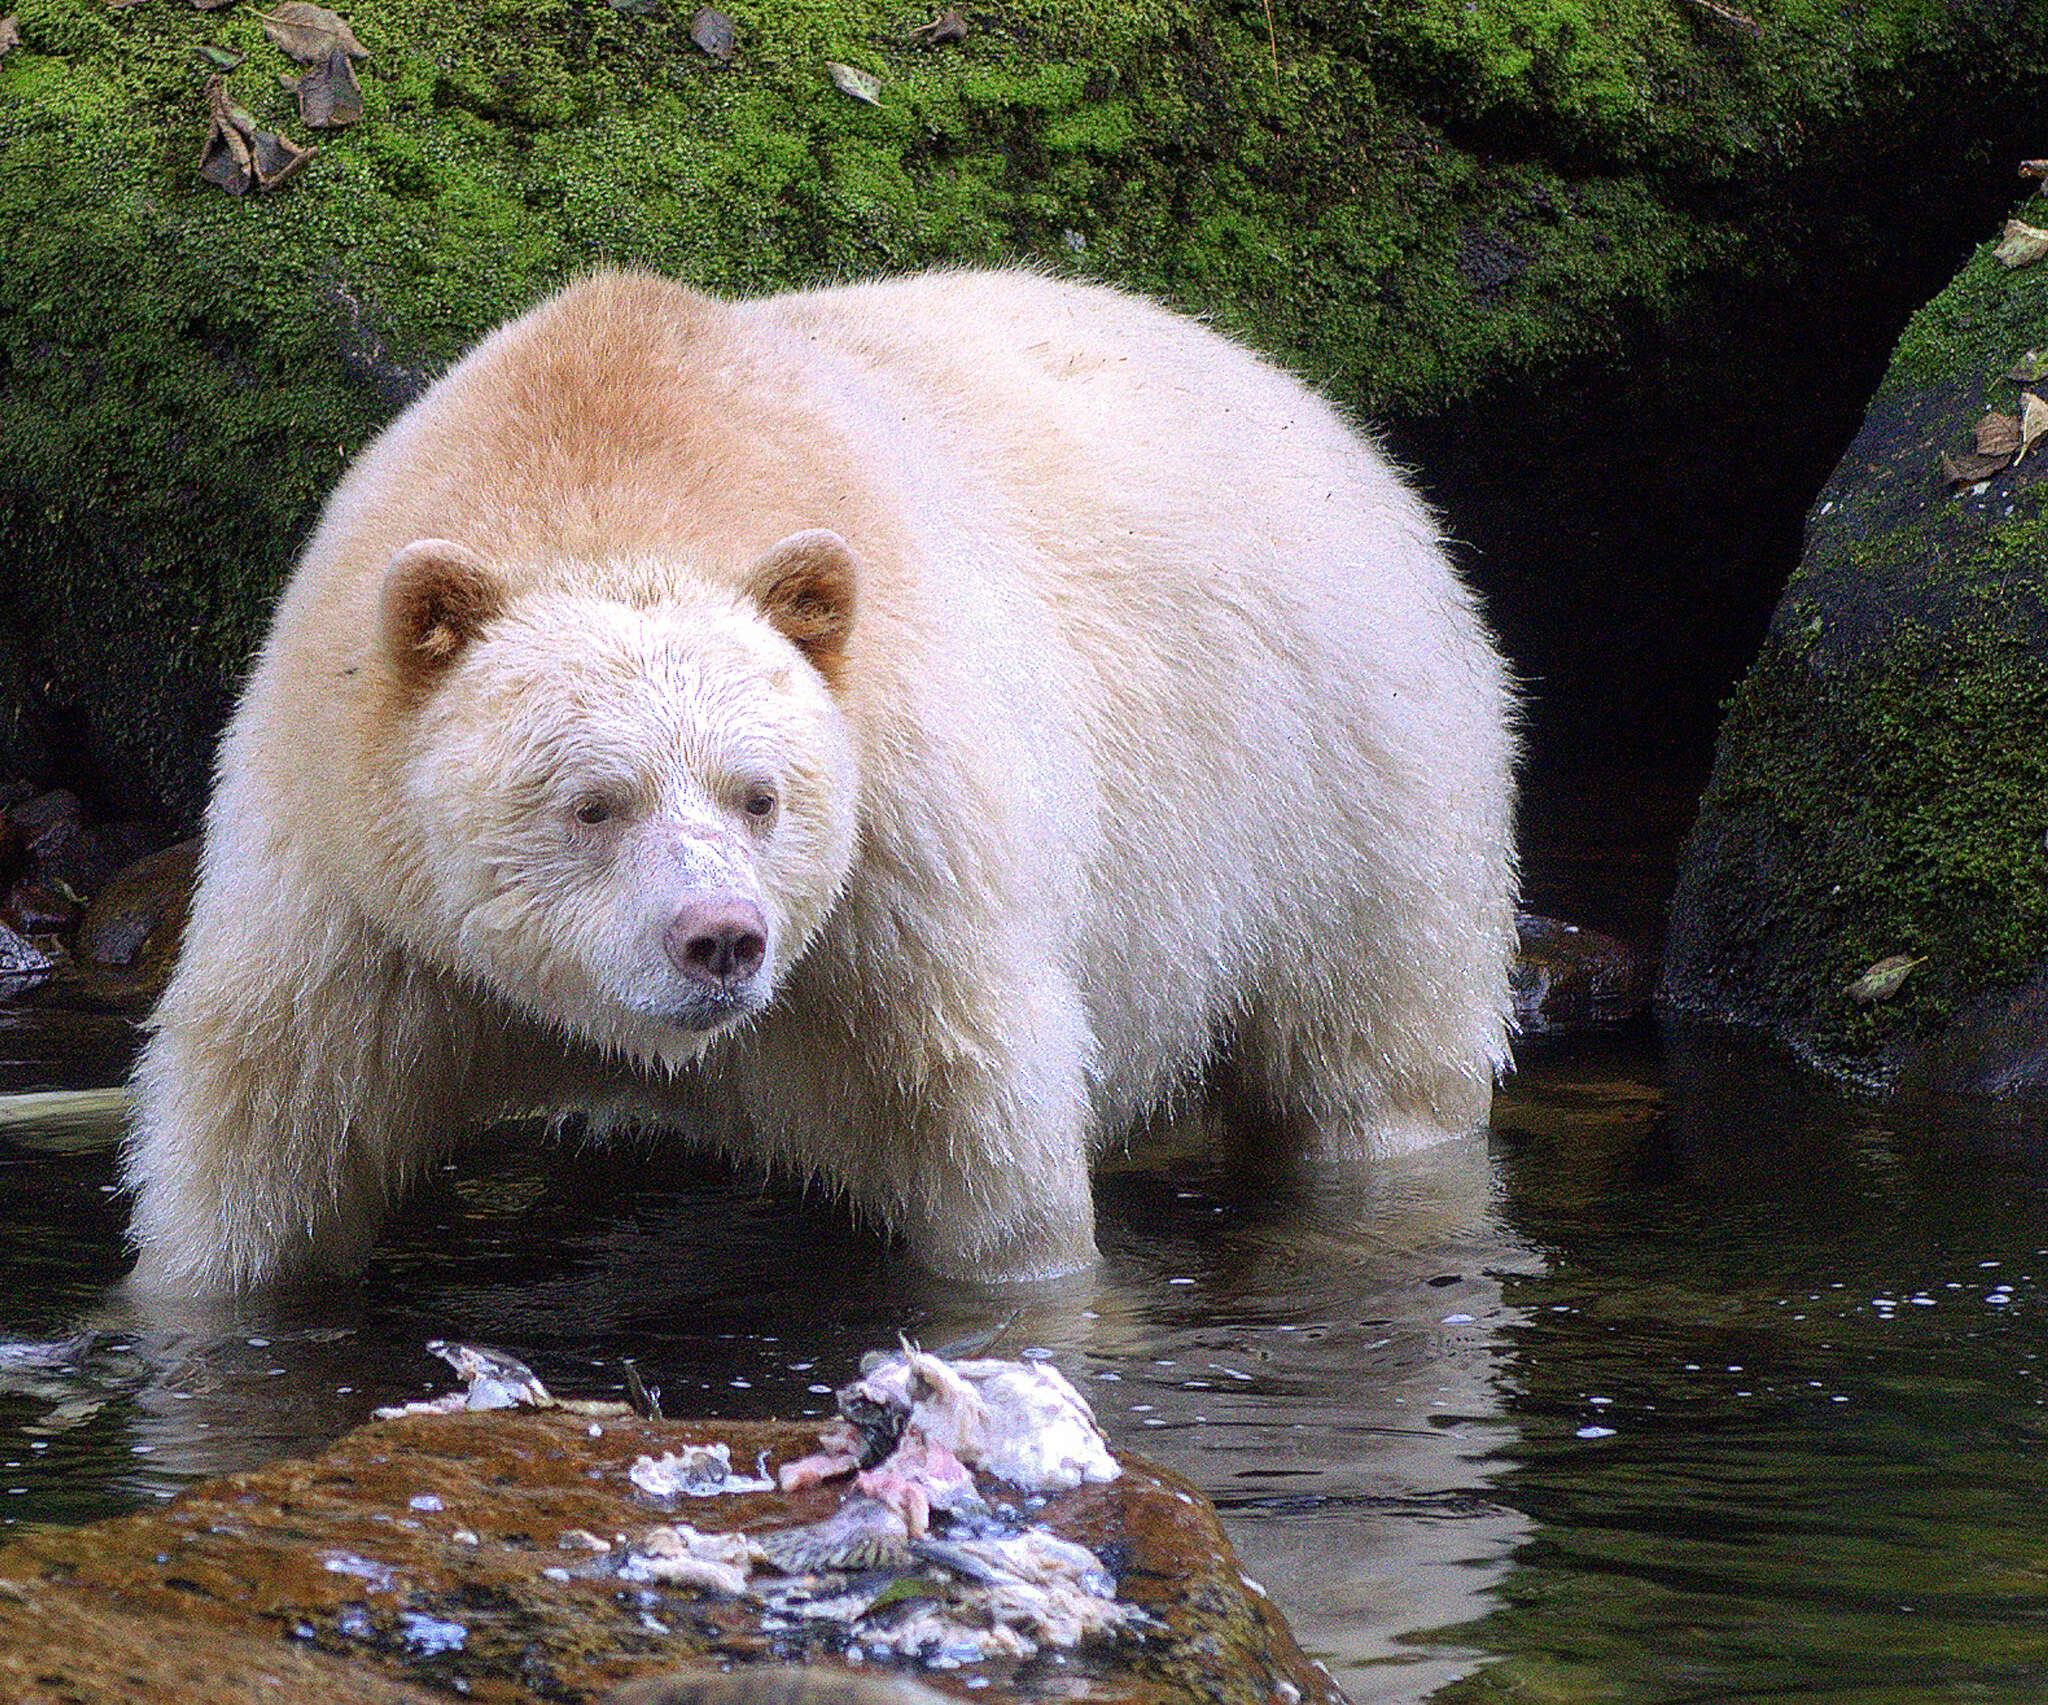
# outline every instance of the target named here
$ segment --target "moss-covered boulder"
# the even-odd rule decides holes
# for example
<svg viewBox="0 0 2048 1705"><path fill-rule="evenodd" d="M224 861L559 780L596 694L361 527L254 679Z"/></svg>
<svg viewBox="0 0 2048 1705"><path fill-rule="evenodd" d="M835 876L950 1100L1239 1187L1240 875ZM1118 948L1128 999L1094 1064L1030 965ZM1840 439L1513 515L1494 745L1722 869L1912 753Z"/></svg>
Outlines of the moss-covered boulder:
<svg viewBox="0 0 2048 1705"><path fill-rule="evenodd" d="M1973 1025L2048 964L2048 448L1974 484L1951 480L1988 412L2019 419L2029 392L2048 398L2048 264L2008 270L1987 242L1953 283L1912 321L1860 433L1813 509L1803 558L1777 607L1759 658L1732 700L1675 902L1663 992L1668 1004L1762 1025L1823 1066L1884 1085L1967 1014ZM1864 974L1888 960L1909 961L1903 981ZM2048 225L2048 202L2034 201L2021 218Z"/></svg>
<svg viewBox="0 0 2048 1705"><path fill-rule="evenodd" d="M1790 277L1785 311L1841 315L1810 281L1825 274L1882 284L1950 215L1953 179L2004 184L2048 67L2048 13L2004 1L1806 0L1402 0L1011 0L965 7L965 40L919 46L926 0L725 0L738 32L729 64L692 41L692 0L354 0L346 18L369 53L360 124L306 130L255 2L201 10L180 0L20 0L19 43L0 63L0 628L0 688L19 684L0 721L13 762L70 762L72 785L148 797L189 818L203 792L207 753L270 598L335 471L422 381L501 316L593 263L646 263L713 290L752 290L939 262L1022 261L1141 286L1255 339L1372 416L1416 428L1415 442L1509 482L1490 509L1516 530L1510 613L1559 607L1528 502L1603 457L1530 449L1550 423L1607 440L1625 505L1655 507L1634 469L1652 437L1689 431L1710 485L1719 478L1699 419L1605 421L1586 384L1639 370L1666 395L1706 368L1736 397L1760 390L1732 355L1763 288ZM199 176L209 79L237 54L223 86L254 124L319 152L278 188L235 199ZM878 105L842 92L828 61L878 78ZM1788 367L1782 351L1758 359L1763 389Z"/></svg>

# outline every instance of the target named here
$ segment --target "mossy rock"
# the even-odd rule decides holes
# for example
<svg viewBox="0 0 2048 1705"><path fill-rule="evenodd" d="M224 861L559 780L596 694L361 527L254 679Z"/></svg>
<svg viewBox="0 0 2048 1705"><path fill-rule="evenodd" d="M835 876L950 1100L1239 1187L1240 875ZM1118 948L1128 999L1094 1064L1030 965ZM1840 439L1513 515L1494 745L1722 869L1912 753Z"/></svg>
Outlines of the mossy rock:
<svg viewBox="0 0 2048 1705"><path fill-rule="evenodd" d="M2048 352L2048 265L2008 271L1986 244L1953 283L1911 323L1860 433L1811 513L1804 555L1775 612L1759 658L1732 700L1679 886L1664 977L1666 1003L1764 1026L1820 1065L1880 1087L1947 1034L1960 1014L1988 1014L2048 963L2048 453L2040 449L1986 483L1952 489L1939 458L1971 451L1975 424L1988 410L2017 416L2024 392L2048 390L2007 377ZM1869 968L1896 955L1920 961L1887 999L1853 987ZM2048 225L2048 201L2035 200L2020 217Z"/></svg>
<svg viewBox="0 0 2048 1705"><path fill-rule="evenodd" d="M689 0L484 0L472 6L357 0L346 16L369 51L364 116L276 191L235 200L198 177L210 48L247 55L227 87L259 124L308 142L253 4L201 12L176 0L21 0L18 45L0 65L0 618L13 622L41 747L81 749L110 791L144 794L189 821L203 795L208 752L273 594L336 471L409 394L491 324L595 263L647 264L714 291L753 291L936 263L1023 262L1138 286L1248 336L1372 418L1425 423L1503 384L1573 384L1695 324L1718 283L1775 277L1829 205L1858 256L1895 240L1833 186L1872 158L1927 159L1930 133L2018 125L2048 64L2048 18L2000 4L1755 0L1745 7L1670 0L1417 0L1384 9L1337 0L1018 0L967 9L966 41L923 51L907 35L935 9L923 0L731 0L738 52L721 66L692 44ZM879 106L836 90L827 60L879 77ZM1895 205L1939 205L1940 196L1878 174Z"/></svg>

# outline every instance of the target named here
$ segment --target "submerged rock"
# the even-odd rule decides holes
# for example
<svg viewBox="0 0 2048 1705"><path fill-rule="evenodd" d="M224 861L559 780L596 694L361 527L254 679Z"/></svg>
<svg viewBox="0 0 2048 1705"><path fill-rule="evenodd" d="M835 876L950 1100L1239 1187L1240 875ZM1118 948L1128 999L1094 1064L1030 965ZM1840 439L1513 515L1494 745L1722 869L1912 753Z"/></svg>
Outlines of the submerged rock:
<svg viewBox="0 0 2048 1705"><path fill-rule="evenodd" d="M1654 979L1654 961L1610 934L1524 912L1517 916L1518 947L1509 975L1516 1025L1524 1037L1619 1028L1646 1008Z"/></svg>
<svg viewBox="0 0 2048 1705"><path fill-rule="evenodd" d="M614 1701L784 1701L791 1705L894 1705L931 1696L1115 1701L1338 1701L1237 1562L1208 1503L1177 1479L1130 1458L1046 1493L973 1472L973 1501L913 1538L904 1517L856 1488L856 1466L787 1491L760 1481L816 1451L816 1429L777 1423L687 1423L647 1420L624 1405L407 1414L359 1428L314 1462L289 1462L193 1487L160 1511L31 1537L0 1551L0 1697L27 1702L140 1698L222 1705L281 1698L409 1702L458 1694L497 1701L592 1701L623 1683ZM638 1464L717 1453L763 1471L691 1500L686 1523L642 1488ZM887 1534L889 1543L792 1550L789 1535L818 1536L837 1525L840 1539ZM939 1364L967 1384L966 1368L1015 1367L1036 1390L1040 1370L1012 1364Z"/></svg>
<svg viewBox="0 0 2048 1705"><path fill-rule="evenodd" d="M123 972L148 981L153 992L167 977L181 941L197 866L199 841L185 840L150 854L120 869L91 897L78 930L76 952L81 963Z"/></svg>
<svg viewBox="0 0 2048 1705"><path fill-rule="evenodd" d="M2048 454L2037 450L1981 480L1957 485L1950 472L1991 413L2019 415L2047 389L2038 366L2048 315L2048 267L2007 269L1987 242L1956 280L1912 322L1857 437L1811 512L1803 557L1775 611L1762 651L1731 705L1675 897L1661 996L1671 1008L1759 1025L1820 1066L1881 1088L1943 1036L1960 1014L1994 1007L2048 968L2048 591ZM2010 1091L2031 1068L2023 1048L1977 1080ZM1911 975L1873 989L1872 972L1910 962Z"/></svg>

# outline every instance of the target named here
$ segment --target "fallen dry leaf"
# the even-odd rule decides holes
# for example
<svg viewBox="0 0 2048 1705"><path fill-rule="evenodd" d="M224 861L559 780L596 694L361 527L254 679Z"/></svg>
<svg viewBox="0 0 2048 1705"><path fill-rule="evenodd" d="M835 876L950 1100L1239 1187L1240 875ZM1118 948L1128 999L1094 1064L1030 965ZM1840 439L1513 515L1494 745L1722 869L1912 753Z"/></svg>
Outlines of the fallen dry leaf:
<svg viewBox="0 0 2048 1705"><path fill-rule="evenodd" d="M362 95L348 51L337 43L323 63L308 67L297 80L296 89L302 121L310 128L338 128L356 123L363 115Z"/></svg>
<svg viewBox="0 0 2048 1705"><path fill-rule="evenodd" d="M732 19L717 9L707 6L696 11L690 26L691 39L707 56L722 64L729 63L734 55L736 40L736 29Z"/></svg>
<svg viewBox="0 0 2048 1705"><path fill-rule="evenodd" d="M1731 27L1753 37L1760 36L1762 31L1755 19L1739 9L1716 0L1692 0L1693 4L1706 14Z"/></svg>
<svg viewBox="0 0 2048 1705"><path fill-rule="evenodd" d="M2039 351L2030 350L2003 375L2004 380L2020 384L2032 384L2048 376L2048 357Z"/></svg>
<svg viewBox="0 0 2048 1705"><path fill-rule="evenodd" d="M2048 255L2048 232L2015 219L2008 219L2001 238L1993 252L1996 259L2010 270L2029 265Z"/></svg>
<svg viewBox="0 0 2048 1705"><path fill-rule="evenodd" d="M2018 459L2028 456L2043 438L2048 436L2048 403L2032 392L2024 392L2021 397L2021 444Z"/></svg>
<svg viewBox="0 0 2048 1705"><path fill-rule="evenodd" d="M1959 486L1976 484L1994 477L2010 465L2011 456L1972 454L1961 456L1954 456L1944 452L1939 459L1945 477L1951 485Z"/></svg>
<svg viewBox="0 0 2048 1705"><path fill-rule="evenodd" d="M2018 454L2021 446L2021 423L2017 416L1989 411L1977 422L1974 435L1976 451L1980 456L2001 457L2008 461Z"/></svg>
<svg viewBox="0 0 2048 1705"><path fill-rule="evenodd" d="M231 0L189 0L194 9L205 11L220 9L233 2Z"/></svg>
<svg viewBox="0 0 2048 1705"><path fill-rule="evenodd" d="M4 55L19 43L18 19L14 16L0 18L0 57Z"/></svg>
<svg viewBox="0 0 2048 1705"><path fill-rule="evenodd" d="M1869 968L1842 991L1846 996L1859 1005L1868 1005L1885 1000L1896 994L1912 970L1925 960L1925 956L1894 955L1881 960Z"/></svg>
<svg viewBox="0 0 2048 1705"><path fill-rule="evenodd" d="M244 56L231 50L216 46L195 44L191 50L218 71L232 71L243 62Z"/></svg>
<svg viewBox="0 0 2048 1705"><path fill-rule="evenodd" d="M347 23L332 10L301 0L285 0L270 12L260 16L265 34L286 55L306 66L324 64L337 45L352 59L369 60L370 54L354 36Z"/></svg>
<svg viewBox="0 0 2048 1705"><path fill-rule="evenodd" d="M299 171L318 150L313 147L303 147L276 133L258 130L252 135L251 150L260 187L265 190L274 188Z"/></svg>
<svg viewBox="0 0 2048 1705"><path fill-rule="evenodd" d="M2019 175L2024 178L2035 179L2048 178L2048 160L2035 159L2022 161L2019 166Z"/></svg>
<svg viewBox="0 0 2048 1705"><path fill-rule="evenodd" d="M881 83L877 77L858 68L836 62L826 61L825 68L836 86L852 98L874 106L881 106Z"/></svg>
<svg viewBox="0 0 2048 1705"><path fill-rule="evenodd" d="M247 140L233 117L234 110L227 96L224 78L217 74L206 80L205 93L208 101L210 122L200 159L199 169L201 177L236 196L245 194L254 178Z"/></svg>
<svg viewBox="0 0 2048 1705"><path fill-rule="evenodd" d="M224 76L215 73L205 84L210 123L200 158L200 176L234 196L243 196L253 187L264 190L274 188L298 172L317 151L258 127L250 114L229 99Z"/></svg>
<svg viewBox="0 0 2048 1705"><path fill-rule="evenodd" d="M907 34L913 42L927 47L964 41L969 33L968 25L956 9L949 8L938 17L925 24L911 28Z"/></svg>

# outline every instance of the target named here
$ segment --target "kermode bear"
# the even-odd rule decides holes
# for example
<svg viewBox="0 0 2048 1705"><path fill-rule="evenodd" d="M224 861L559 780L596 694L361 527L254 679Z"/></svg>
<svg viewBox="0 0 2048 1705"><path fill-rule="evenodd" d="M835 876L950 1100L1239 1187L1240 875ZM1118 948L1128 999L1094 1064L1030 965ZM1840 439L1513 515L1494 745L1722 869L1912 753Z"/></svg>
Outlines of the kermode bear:
<svg viewBox="0 0 2048 1705"><path fill-rule="evenodd" d="M1226 1079L1271 1139L1347 1158L1399 1152L1482 1124L1505 1053L1511 920L1512 708L1503 668L1422 507L1378 453L1299 383L1206 329L1127 295L1027 274L948 273L727 304L645 274L595 276L492 334L389 427L343 478L297 568L222 749L192 921L141 1063L127 1164L142 1287L211 1293L359 1266L393 1197L470 1128L513 1112L587 1113L595 1129L659 1121L841 1192L938 1272L1000 1280L1057 1274L1094 1259L1090 1153L1181 1090Z"/></svg>

